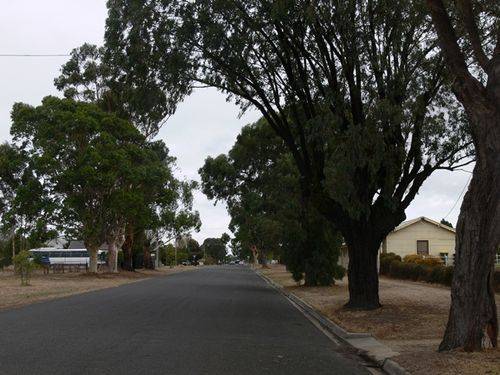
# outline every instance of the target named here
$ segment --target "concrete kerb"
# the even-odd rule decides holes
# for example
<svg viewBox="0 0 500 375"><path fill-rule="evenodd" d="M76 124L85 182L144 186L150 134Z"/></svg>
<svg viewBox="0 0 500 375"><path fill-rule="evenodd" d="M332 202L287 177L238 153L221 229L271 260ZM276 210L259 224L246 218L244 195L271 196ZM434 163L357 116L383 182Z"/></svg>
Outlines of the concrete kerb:
<svg viewBox="0 0 500 375"><path fill-rule="evenodd" d="M384 371L390 375L409 375L410 373L390 358L399 354L383 344L379 342L369 333L357 333L349 332L333 322L317 311L306 302L294 294L289 292L284 288L262 273L254 269L255 272L269 284L301 309L303 313L313 319L324 329L333 335L344 344L359 350L361 356L375 363Z"/></svg>

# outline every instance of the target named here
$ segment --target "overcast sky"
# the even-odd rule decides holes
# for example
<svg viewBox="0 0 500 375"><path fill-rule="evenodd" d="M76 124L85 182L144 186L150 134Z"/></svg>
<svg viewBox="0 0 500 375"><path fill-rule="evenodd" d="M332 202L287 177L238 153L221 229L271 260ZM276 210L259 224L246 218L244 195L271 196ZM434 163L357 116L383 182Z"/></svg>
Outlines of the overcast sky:
<svg viewBox="0 0 500 375"><path fill-rule="evenodd" d="M64 54L84 43L102 44L106 13L105 0L0 0L0 54ZM223 95L212 89L204 89L197 91L180 105L176 113L160 132L159 137L164 140L178 161L179 175L192 179L199 179L197 172L208 155L216 155L229 150L242 126L259 118L257 111L250 111L238 119L239 110L234 104L226 102ZM45 95L59 95L53 86L53 81L67 57L0 57L0 141L9 140L10 113L13 103L20 101L34 105L38 104ZM439 171L429 178L407 211L407 218L425 216L439 221L452 210L447 219L455 225L461 201L452 209L470 177L470 173ZM198 191L195 201L195 208L200 212L203 224L201 232L192 235L200 241L207 237L218 236L227 231L229 219L222 205L215 206Z"/></svg>

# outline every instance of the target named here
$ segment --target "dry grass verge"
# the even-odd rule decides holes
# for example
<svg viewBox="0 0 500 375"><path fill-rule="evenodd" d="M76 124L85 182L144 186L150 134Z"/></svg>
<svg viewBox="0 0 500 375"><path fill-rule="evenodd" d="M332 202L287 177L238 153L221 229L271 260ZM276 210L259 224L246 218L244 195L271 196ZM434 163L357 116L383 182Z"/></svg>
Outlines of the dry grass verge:
<svg viewBox="0 0 500 375"><path fill-rule="evenodd" d="M128 272L124 271L117 274L101 273L94 275L83 272L79 273L61 273L45 275L40 271L36 271L32 277L28 286L21 286L19 277L13 274L12 270L6 270L0 273L0 310L10 308L23 306L32 303L102 289L113 287L142 280L148 278L167 275L194 269L196 267L189 267L179 266L173 268L167 267L163 267L157 270L139 270L136 272Z"/></svg>
<svg viewBox="0 0 500 375"><path fill-rule="evenodd" d="M450 303L450 291L447 287L416 282L396 280L380 277L380 296L383 307L373 311L357 311L347 310L343 306L348 300L347 282L343 281L332 287L323 287L307 288L297 285L282 265L274 265L268 269L262 269L261 272L297 295L339 325L351 332L368 332L400 354L394 359L413 374L420 375L469 375L500 374L500 350L492 350L481 353L467 353L460 351L445 353L437 353L437 349L446 325ZM497 294L497 305L500 305L500 299Z"/></svg>

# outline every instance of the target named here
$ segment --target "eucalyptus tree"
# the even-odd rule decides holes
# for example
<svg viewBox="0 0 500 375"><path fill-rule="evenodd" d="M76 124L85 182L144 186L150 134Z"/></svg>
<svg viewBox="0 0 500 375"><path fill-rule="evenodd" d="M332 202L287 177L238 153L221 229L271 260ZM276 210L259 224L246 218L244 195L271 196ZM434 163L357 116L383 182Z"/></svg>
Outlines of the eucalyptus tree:
<svg viewBox="0 0 500 375"><path fill-rule="evenodd" d="M35 171L32 163L25 153L14 145L5 143L0 146L0 231L1 237L9 239L12 256L17 252L28 249L32 246L37 246L56 236L56 232L49 225L53 205Z"/></svg>
<svg viewBox="0 0 500 375"><path fill-rule="evenodd" d="M154 138L161 127L175 110L181 94L178 87L170 92L162 90L154 70L145 65L148 60L143 57L150 54L147 43L142 43L138 38L136 47L142 46L143 58L139 61L131 61L117 45L108 42L107 48L85 43L72 51L70 59L61 67L61 73L54 81L56 88L63 92L65 97L94 103L104 110L129 121L149 140ZM133 241L137 234L138 215L144 214L143 207L131 207L137 200L132 196L145 192L133 191L132 187L145 186L139 181L129 181L128 195L119 195L114 197L113 204L116 209L109 211L112 215L107 222L106 239L110 256L111 271L117 272L117 262L116 253L120 245L124 245L125 259L125 268L133 270L132 255ZM196 227L197 216L189 209L181 210L176 215L170 216L171 223L163 223L177 234ZM148 237L157 238L162 236L160 232L153 233L149 232ZM134 211L136 215L127 215Z"/></svg>
<svg viewBox="0 0 500 375"><path fill-rule="evenodd" d="M244 127L230 151L215 158L208 157L200 170L203 192L211 199L225 202L231 218L229 226L240 246L258 251L260 260L265 265L266 258L271 254L285 263L297 282L305 278L305 284L311 286L333 284L334 279L343 277L342 267L337 265L340 246L340 237L332 224L320 215L314 207L304 204L300 191L300 176L284 143L267 125L265 120L260 119L257 123Z"/></svg>
<svg viewBox="0 0 500 375"><path fill-rule="evenodd" d="M206 238L203 242L201 246L204 256L205 261L209 257L213 258L217 263L222 263L225 259L227 255L227 247L226 249L227 242L225 242L223 238Z"/></svg>
<svg viewBox="0 0 500 375"><path fill-rule="evenodd" d="M97 254L99 247L105 240L107 218L110 202L121 186L117 184L126 172L120 166L128 159L134 159L144 138L131 123L112 114L103 111L93 104L52 97L45 97L40 106L34 107L21 103L15 103L12 112L12 126L11 131L14 141L29 158L52 201L57 205L54 211L58 226L71 238L82 238L90 255L90 272L97 272Z"/></svg>
<svg viewBox="0 0 500 375"><path fill-rule="evenodd" d="M453 91L465 109L469 121L477 159L470 184L462 204L457 226L457 236L454 274L452 286L452 301L448 323L440 349L447 350L462 347L469 351L497 345L498 327L497 309L493 284L495 268L494 259L500 245L500 27L500 4L494 1L476 1L464 0L446 3L440 0L426 0L448 68L453 78Z"/></svg>
<svg viewBox="0 0 500 375"><path fill-rule="evenodd" d="M193 191L196 187L196 182L180 180L174 176L175 158L169 155L168 149L161 140L156 142L150 142L148 146L152 154L143 164L150 164L148 175L154 177L141 187L141 207L137 210L134 218L130 218L130 222L135 224L135 229L141 231L143 257L145 268L153 268L151 257L151 251L160 247L161 244L192 231L198 231L201 225L198 212L193 210Z"/></svg>
<svg viewBox="0 0 500 375"><path fill-rule="evenodd" d="M143 64L147 59L143 58L139 61L134 61L128 58L125 52L117 48L113 50L86 43L71 52L70 58L61 68L61 73L54 81L56 88L64 93L64 97L97 104L104 110L115 113L119 116L133 123L142 134L148 139L154 138L163 124L175 111L180 95L177 91L166 92L157 83L154 70ZM149 51L141 50L145 57Z"/></svg>
<svg viewBox="0 0 500 375"><path fill-rule="evenodd" d="M106 28L106 44L115 46L132 61L142 61L151 69L165 93L177 87L182 96L198 85L217 87L244 110L252 106L260 111L270 126L284 141L301 176L301 194L340 229L349 247L349 307L366 309L379 308L377 261L378 249L384 237L405 218L405 211L426 179L437 169L451 170L470 161L470 142L462 112L450 91L448 78L424 4L420 1L408 1L403 8L397 0L297 1L243 0L153 0L143 2L108 0L109 15ZM144 55L144 44L148 45L149 54Z"/></svg>

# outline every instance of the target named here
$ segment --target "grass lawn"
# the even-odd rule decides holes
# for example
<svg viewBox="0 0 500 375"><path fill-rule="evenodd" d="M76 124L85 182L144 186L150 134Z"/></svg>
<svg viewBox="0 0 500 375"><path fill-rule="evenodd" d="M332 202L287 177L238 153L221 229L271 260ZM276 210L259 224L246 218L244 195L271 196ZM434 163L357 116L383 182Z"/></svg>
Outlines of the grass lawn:
<svg viewBox="0 0 500 375"><path fill-rule="evenodd" d="M466 353L462 351L455 351L448 353L438 353L437 349L446 325L450 303L450 289L447 287L416 282L395 280L383 277L380 278L380 296L383 307L373 311L353 311L342 308L348 299L347 282L344 280L331 287L323 287L307 288L296 284L282 265L274 265L267 269L262 269L261 272L303 299L334 322L351 332L368 332L401 355L392 358L413 374L438 375L451 375L460 374L467 375L500 374L500 350L491 350L480 353ZM497 295L497 305L500 306L500 296Z"/></svg>
<svg viewBox="0 0 500 375"><path fill-rule="evenodd" d="M156 270L139 270L136 272L121 272L117 274L101 273L94 275L88 274L84 272L76 273L60 273L44 275L41 270L37 270L33 275L28 286L21 286L19 277L9 270L0 271L0 310L17 307L36 302L107 288L113 287L146 279L152 277L161 276L185 271L195 269L195 267L190 267L179 266L173 268L167 267L163 267Z"/></svg>

